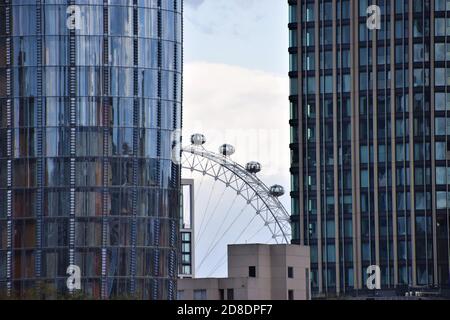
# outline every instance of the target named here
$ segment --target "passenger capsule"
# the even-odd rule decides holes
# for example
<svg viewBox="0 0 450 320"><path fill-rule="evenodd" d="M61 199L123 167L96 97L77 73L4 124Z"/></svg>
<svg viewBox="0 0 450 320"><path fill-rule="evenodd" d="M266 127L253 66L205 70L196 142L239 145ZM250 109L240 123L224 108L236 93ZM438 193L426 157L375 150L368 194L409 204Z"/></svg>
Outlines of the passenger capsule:
<svg viewBox="0 0 450 320"><path fill-rule="evenodd" d="M235 149L232 145L228 144L223 144L219 149L219 153L223 155L224 156L230 156L234 154L235 153Z"/></svg>
<svg viewBox="0 0 450 320"><path fill-rule="evenodd" d="M250 173L255 174L260 172L261 170L261 165L260 163L255 161L252 161L246 164L246 170Z"/></svg>
<svg viewBox="0 0 450 320"><path fill-rule="evenodd" d="M285 191L283 187L279 185L272 185L274 186L270 187L270 194L275 197L280 197L284 195L285 193Z"/></svg>
<svg viewBox="0 0 450 320"><path fill-rule="evenodd" d="M195 134L191 135L191 141L192 145L200 146L205 144L206 143L206 139L204 135L202 134Z"/></svg>

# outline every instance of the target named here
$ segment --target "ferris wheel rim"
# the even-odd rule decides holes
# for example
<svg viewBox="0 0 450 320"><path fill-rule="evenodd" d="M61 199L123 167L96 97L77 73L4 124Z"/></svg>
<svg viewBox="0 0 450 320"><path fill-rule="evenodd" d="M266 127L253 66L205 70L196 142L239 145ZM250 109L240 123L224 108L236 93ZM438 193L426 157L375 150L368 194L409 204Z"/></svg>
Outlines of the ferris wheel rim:
<svg viewBox="0 0 450 320"><path fill-rule="evenodd" d="M271 233L276 242L281 239L283 243L289 244L291 237L290 215L281 203L278 198L272 195L268 186L254 174L248 172L244 167L227 156L215 153L208 150L201 146L192 145L181 148L182 158L181 167L188 170L193 171L207 175L226 184L226 187L230 187L234 190L254 208L260 216ZM263 203L262 209L268 211L273 220L265 219L262 214L258 213L258 207L255 203L255 198L248 199L235 188L212 171L214 166L207 163L212 162L229 172L240 180L247 188L251 189L255 196ZM205 167L202 165L200 169L196 167L195 157L199 157L206 160ZM200 165L200 160L196 165ZM191 162L188 161L191 156Z"/></svg>

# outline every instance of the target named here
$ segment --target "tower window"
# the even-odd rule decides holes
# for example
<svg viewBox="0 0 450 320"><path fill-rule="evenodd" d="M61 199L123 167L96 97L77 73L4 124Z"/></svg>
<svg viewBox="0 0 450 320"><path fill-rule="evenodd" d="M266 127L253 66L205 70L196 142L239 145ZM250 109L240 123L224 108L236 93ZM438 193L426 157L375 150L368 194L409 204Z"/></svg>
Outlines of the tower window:
<svg viewBox="0 0 450 320"><path fill-rule="evenodd" d="M234 289L227 289L227 300L234 300Z"/></svg>
<svg viewBox="0 0 450 320"><path fill-rule="evenodd" d="M288 290L288 300L294 300L294 291L292 290Z"/></svg>
<svg viewBox="0 0 450 320"><path fill-rule="evenodd" d="M249 269L249 277L254 278L256 278L256 267L254 266L250 266Z"/></svg>
<svg viewBox="0 0 450 320"><path fill-rule="evenodd" d="M293 267L288 267L288 278L292 278L290 279L294 278L294 271Z"/></svg>

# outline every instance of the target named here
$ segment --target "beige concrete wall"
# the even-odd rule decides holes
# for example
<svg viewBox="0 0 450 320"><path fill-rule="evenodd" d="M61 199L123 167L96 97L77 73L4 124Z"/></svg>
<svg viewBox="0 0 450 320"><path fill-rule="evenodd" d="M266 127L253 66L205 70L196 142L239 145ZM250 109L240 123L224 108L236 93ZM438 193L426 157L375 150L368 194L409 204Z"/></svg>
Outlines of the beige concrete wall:
<svg viewBox="0 0 450 320"><path fill-rule="evenodd" d="M306 284L306 269L310 269L310 251L308 247L293 245L271 245L271 260L272 264L271 268L272 272L272 300L286 300L288 297L288 290L294 290L294 299L299 300L304 300L307 296L307 290L309 290L309 285ZM288 278L288 267L293 267L294 278Z"/></svg>
<svg viewBox="0 0 450 320"><path fill-rule="evenodd" d="M229 277L222 279L180 279L178 282L178 290L184 292L183 297L187 300L193 299L194 290L199 289L203 289L207 290L207 300L218 300L220 297L219 290L223 288L226 299L227 289L234 289L234 300L284 300L288 299L288 290L294 291L294 300L304 300L311 295L306 291L309 291L309 284L306 283L306 270L310 270L310 248L297 245L273 245L251 244L249 245L230 245L228 248L228 265ZM249 266L256 266L256 278L249 278ZM294 272L294 278L288 278L288 267L292 267Z"/></svg>
<svg viewBox="0 0 450 320"><path fill-rule="evenodd" d="M219 289L219 279L211 278L200 278L196 279L178 279L178 291L183 291L183 300L194 300L194 290L198 290L202 289L207 291L207 300L220 300Z"/></svg>
<svg viewBox="0 0 450 320"><path fill-rule="evenodd" d="M285 254L286 254L286 246L272 246L271 249L271 295L273 300L287 300L287 267Z"/></svg>
<svg viewBox="0 0 450 320"><path fill-rule="evenodd" d="M228 245L228 277L248 277L248 266L257 266L257 278L270 278L271 274L270 247L266 245L258 244L250 244L246 245Z"/></svg>
<svg viewBox="0 0 450 320"><path fill-rule="evenodd" d="M249 279L247 278L225 278L219 280L219 285L220 289L224 289L225 293L225 299L227 299L226 295L227 289L233 289L234 291L234 299L237 300L249 300L248 292L249 284L248 285Z"/></svg>
<svg viewBox="0 0 450 320"><path fill-rule="evenodd" d="M286 290L294 290L294 298L300 300L305 300L311 294L307 294L307 289L309 292L310 288L309 284L306 283L306 268L309 273L310 267L310 248L303 246L287 246L286 249L286 265L294 268L294 279L287 278L287 286Z"/></svg>

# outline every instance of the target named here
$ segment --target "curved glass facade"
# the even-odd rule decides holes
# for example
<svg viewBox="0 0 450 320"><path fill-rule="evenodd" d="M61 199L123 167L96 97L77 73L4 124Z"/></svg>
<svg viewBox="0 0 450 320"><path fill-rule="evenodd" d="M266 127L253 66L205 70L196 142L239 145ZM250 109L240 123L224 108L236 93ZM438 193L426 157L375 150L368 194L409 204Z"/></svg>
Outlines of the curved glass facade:
<svg viewBox="0 0 450 320"><path fill-rule="evenodd" d="M172 162L173 132L181 127L182 79L182 0L12 0L0 0L0 292L24 298L32 289L48 293L47 287L58 289L52 295L67 293L67 269L70 264L80 266L82 295L95 298L133 297L139 299L173 299L176 293L180 167Z"/></svg>

